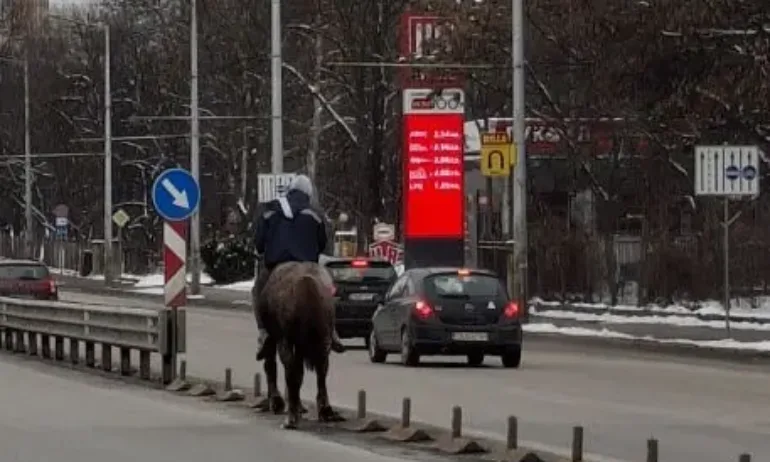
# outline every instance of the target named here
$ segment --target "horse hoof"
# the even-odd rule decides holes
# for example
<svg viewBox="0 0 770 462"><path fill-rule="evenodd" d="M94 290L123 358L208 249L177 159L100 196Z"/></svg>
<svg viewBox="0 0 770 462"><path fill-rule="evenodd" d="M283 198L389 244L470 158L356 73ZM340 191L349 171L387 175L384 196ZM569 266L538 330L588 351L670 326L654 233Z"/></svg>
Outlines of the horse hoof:
<svg viewBox="0 0 770 462"><path fill-rule="evenodd" d="M295 430L299 427L298 426L297 424L293 422L285 421L281 426L282 429L287 430Z"/></svg>
<svg viewBox="0 0 770 462"><path fill-rule="evenodd" d="M271 400L268 398L263 398L256 406L256 410L263 413L272 411L271 410Z"/></svg>
<svg viewBox="0 0 770 462"><path fill-rule="evenodd" d="M284 412L286 405L284 399L280 396L276 396L271 399L270 404L270 410L275 414L280 414Z"/></svg>
<svg viewBox="0 0 770 462"><path fill-rule="evenodd" d="M288 430L294 430L298 428L298 421L299 421L298 417L294 416L287 416L283 424L282 423L282 428Z"/></svg>
<svg viewBox="0 0 770 462"><path fill-rule="evenodd" d="M337 422L342 422L346 420L342 415L337 412L330 406L325 406L320 409L318 415L319 421L324 422L332 423Z"/></svg>

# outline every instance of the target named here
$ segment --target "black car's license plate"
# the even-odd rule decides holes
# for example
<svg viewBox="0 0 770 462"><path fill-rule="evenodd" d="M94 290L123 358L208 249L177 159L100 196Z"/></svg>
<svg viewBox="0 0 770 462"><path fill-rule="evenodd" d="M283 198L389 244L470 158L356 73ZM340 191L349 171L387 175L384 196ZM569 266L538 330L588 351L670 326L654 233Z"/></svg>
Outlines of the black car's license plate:
<svg viewBox="0 0 770 462"><path fill-rule="evenodd" d="M349 300L354 301L369 301L374 300L374 299L376 295L375 293L353 293L349 295Z"/></svg>

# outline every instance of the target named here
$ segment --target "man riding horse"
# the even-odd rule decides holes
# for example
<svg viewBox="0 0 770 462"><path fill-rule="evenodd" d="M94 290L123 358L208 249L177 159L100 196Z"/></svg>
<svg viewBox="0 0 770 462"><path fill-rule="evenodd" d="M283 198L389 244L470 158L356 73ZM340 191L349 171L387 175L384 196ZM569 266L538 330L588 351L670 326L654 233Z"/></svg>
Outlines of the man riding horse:
<svg viewBox="0 0 770 462"><path fill-rule="evenodd" d="M263 290L273 270L280 264L290 262L317 262L327 243L326 227L321 213L310 206L314 191L312 182L306 175L297 175L293 180L285 197L281 197L268 203L264 212L259 216L256 228L256 253L262 256L263 264L252 291L253 307L259 332L257 360L265 359L265 345L268 340L268 334L259 307L267 303ZM333 332L331 349L339 354L345 350L335 329Z"/></svg>

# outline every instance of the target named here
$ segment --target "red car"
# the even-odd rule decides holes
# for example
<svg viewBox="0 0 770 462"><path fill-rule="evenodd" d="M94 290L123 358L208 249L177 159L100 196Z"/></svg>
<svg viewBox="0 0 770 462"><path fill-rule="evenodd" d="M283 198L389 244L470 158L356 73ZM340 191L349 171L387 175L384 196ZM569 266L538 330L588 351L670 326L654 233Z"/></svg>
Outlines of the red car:
<svg viewBox="0 0 770 462"><path fill-rule="evenodd" d="M41 300L58 300L58 287L47 266L40 262L29 260L0 260L0 296L20 298L31 298Z"/></svg>

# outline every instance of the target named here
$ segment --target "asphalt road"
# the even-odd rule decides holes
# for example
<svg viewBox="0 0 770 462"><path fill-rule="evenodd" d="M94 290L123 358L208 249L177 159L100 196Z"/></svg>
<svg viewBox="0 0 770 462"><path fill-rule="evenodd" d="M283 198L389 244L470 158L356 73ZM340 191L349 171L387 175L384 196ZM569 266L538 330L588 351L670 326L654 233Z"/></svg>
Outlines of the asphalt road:
<svg viewBox="0 0 770 462"><path fill-rule="evenodd" d="M331 437L321 439L310 433L284 431L274 422L256 418L253 414L202 402L194 398L176 396L163 391L128 385L116 387L114 380L86 375L8 356L1 356L0 373L4 382L0 390L0 444L3 462L132 462L141 461L164 462L237 462L257 460L261 462L313 461L324 462L400 462L411 458L404 452L384 454L336 441ZM430 460L423 455L417 460Z"/></svg>
<svg viewBox="0 0 770 462"><path fill-rule="evenodd" d="M720 462L737 459L739 452L750 452L759 460L770 456L770 418L766 411L770 396L770 367L758 365L751 366L649 353L633 352L530 339L526 343L523 367L518 370L501 369L497 358L488 358L484 368L467 368L461 358L449 358L432 361L417 369L405 368L395 364L377 365L369 363L365 351L351 351L333 357L330 390L334 404L355 406L357 389L367 389L371 411L397 415L402 397L412 397L413 419L437 425L449 426L451 405L462 405L469 432L504 438L506 417L511 414L519 416L521 438L553 450L569 445L572 425L585 426L587 451L618 460L644 460L645 440L652 436L660 439L661 459L682 462ZM233 367L236 384L248 387L252 374L256 372L254 322L249 312L188 308L188 372L194 376L222 379L224 367ZM146 306L148 301L104 297L80 293L64 294L65 298L86 302ZM315 396L313 379L306 383L304 395L309 399Z"/></svg>

